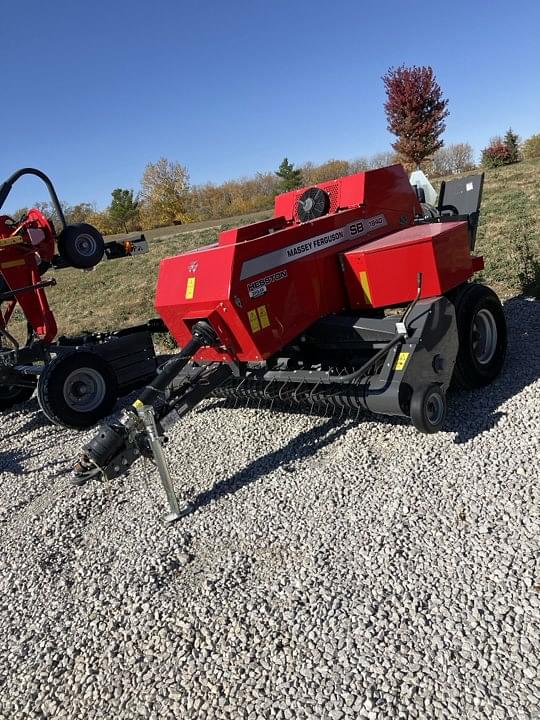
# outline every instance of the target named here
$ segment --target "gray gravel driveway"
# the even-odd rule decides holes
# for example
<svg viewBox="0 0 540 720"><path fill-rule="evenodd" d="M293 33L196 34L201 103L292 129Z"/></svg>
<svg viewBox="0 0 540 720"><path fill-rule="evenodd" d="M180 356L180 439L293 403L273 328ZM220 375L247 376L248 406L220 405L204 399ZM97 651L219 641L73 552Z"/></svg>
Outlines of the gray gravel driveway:
<svg viewBox="0 0 540 720"><path fill-rule="evenodd" d="M174 429L168 449L178 489L197 502L195 513L169 529L160 523L164 499L154 473L139 466L124 480L70 488L64 471L89 434L53 428L39 412L35 400L2 416L0 442L0 718L50 719L301 718L540 718L540 489L540 303L512 298L506 305L510 334L510 354L502 377L483 391L452 394L446 430L435 436L420 436L408 423L375 418L335 419L254 408L227 408L217 401L208 402Z"/></svg>

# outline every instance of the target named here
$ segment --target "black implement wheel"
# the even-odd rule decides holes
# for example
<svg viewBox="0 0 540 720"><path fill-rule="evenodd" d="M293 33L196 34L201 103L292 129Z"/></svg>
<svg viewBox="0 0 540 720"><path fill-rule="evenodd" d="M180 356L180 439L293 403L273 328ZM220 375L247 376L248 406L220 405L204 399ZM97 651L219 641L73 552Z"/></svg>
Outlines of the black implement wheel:
<svg viewBox="0 0 540 720"><path fill-rule="evenodd" d="M487 385L497 377L501 370L505 360L507 344L507 332L505 316L500 300L490 288L478 283L470 283L459 287L450 297L455 307L459 346L452 382L454 386L466 389L473 389Z"/></svg>
<svg viewBox="0 0 540 720"><path fill-rule="evenodd" d="M441 428L445 420L447 407L445 395L438 384L431 384L417 388L414 392L411 399L410 412L411 420L416 429L421 432L430 434L438 432Z"/></svg>
<svg viewBox="0 0 540 720"><path fill-rule="evenodd" d="M97 265L103 258L105 249L103 237L97 229L86 223L77 224L66 226L62 231L58 237L58 249L61 256L70 266L80 269L90 269Z"/></svg>
<svg viewBox="0 0 540 720"><path fill-rule="evenodd" d="M69 428L84 429L92 426L112 411L118 396L118 385L116 377L110 365L99 356L91 352L74 352L72 353L59 355L45 367L38 380L38 402L43 412L54 424Z"/></svg>
<svg viewBox="0 0 540 720"><path fill-rule="evenodd" d="M16 404L28 401L33 395L35 388L33 387L25 387L0 385L0 410L7 410Z"/></svg>

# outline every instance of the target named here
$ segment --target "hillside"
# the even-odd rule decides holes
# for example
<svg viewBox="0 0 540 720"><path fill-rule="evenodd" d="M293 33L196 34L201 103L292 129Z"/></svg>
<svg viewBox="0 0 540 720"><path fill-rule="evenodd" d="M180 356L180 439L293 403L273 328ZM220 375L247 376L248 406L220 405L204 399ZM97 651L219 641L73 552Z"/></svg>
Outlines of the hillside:
<svg viewBox="0 0 540 720"><path fill-rule="evenodd" d="M506 289L540 297L540 158L496 169L486 171L481 217L478 233L476 251L485 256L486 266L483 279L489 283L500 283Z"/></svg>
<svg viewBox="0 0 540 720"><path fill-rule="evenodd" d="M153 298L159 262L162 258L215 241L221 229L248 223L270 216L270 211L180 227L155 229L149 233L150 253L135 259L104 263L89 273L69 269L57 272L58 286L49 291L50 302L56 314L61 334L71 334L86 330L115 328L142 321L154 315ZM477 245L477 253L485 255L486 267L483 278L485 282L495 284L499 290L506 294L526 293L540 295L540 159L487 171Z"/></svg>

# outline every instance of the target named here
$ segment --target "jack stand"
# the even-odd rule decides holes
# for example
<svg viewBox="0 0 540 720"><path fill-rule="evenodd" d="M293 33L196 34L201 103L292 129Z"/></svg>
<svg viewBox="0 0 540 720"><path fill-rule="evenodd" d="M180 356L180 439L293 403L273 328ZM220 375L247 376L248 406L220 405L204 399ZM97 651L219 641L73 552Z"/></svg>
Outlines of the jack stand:
<svg viewBox="0 0 540 720"><path fill-rule="evenodd" d="M168 524L177 521L191 512L192 508L191 504L187 503L180 507L173 487L167 461L162 446L162 440L157 429L153 407L145 405L136 410L145 428L149 442L160 477L164 489L166 494L170 512L163 518Z"/></svg>

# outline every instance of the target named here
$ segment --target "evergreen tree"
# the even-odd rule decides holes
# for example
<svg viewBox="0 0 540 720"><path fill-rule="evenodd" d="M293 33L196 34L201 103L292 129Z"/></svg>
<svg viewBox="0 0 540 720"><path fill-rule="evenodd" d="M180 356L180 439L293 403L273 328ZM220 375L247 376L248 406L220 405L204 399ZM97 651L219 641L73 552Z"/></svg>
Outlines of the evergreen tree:
<svg viewBox="0 0 540 720"><path fill-rule="evenodd" d="M508 151L509 163L514 163L519 161L520 157L520 149L519 136L511 130L513 128L509 128L505 135L504 139L504 143Z"/></svg>
<svg viewBox="0 0 540 720"><path fill-rule="evenodd" d="M137 218L139 202L135 199L133 190L118 188L112 191L112 201L108 211L109 217L113 224L128 233L128 227L131 222Z"/></svg>
<svg viewBox="0 0 540 720"><path fill-rule="evenodd" d="M289 162L286 156L281 163L278 170L275 174L280 178L280 185L279 192L286 192L301 187L303 184L302 171L294 168L294 164Z"/></svg>

